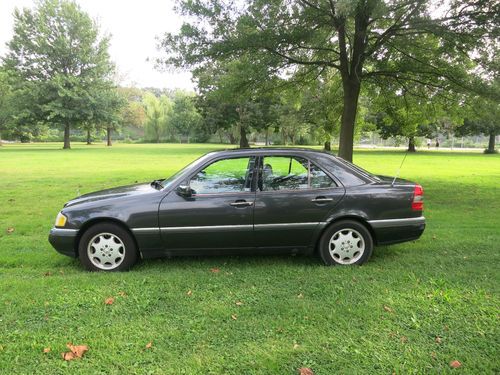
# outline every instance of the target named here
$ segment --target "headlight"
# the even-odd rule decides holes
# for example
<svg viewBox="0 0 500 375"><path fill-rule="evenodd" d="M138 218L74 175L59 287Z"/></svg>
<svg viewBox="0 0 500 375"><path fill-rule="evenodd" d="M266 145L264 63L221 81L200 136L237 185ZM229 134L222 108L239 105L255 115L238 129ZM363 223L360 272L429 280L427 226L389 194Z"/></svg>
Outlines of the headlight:
<svg viewBox="0 0 500 375"><path fill-rule="evenodd" d="M64 227L67 221L67 217L65 216L60 212L59 212L56 218L55 225L57 227Z"/></svg>

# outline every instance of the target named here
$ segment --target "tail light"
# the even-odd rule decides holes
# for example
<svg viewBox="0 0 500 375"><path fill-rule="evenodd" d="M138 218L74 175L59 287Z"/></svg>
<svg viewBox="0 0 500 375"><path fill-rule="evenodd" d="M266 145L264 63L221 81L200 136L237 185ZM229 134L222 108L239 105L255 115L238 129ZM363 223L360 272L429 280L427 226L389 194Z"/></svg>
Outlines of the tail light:
<svg viewBox="0 0 500 375"><path fill-rule="evenodd" d="M423 201L423 190L422 186L417 184L418 185L415 185L413 198L412 205L412 210L417 211L422 211L423 209L424 202Z"/></svg>

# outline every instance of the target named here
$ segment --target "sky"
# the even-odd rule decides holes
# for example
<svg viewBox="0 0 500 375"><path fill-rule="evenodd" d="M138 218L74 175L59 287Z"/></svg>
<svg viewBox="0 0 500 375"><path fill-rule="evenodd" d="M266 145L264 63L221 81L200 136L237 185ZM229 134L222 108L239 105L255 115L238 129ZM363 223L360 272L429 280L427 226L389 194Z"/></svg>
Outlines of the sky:
<svg viewBox="0 0 500 375"><path fill-rule="evenodd" d="M156 38L166 32L176 32L180 27L182 22L180 18L173 10L174 0L144 0L140 1L122 0L75 0L100 26L101 31L111 34L110 56L118 68L119 85L134 85L140 87L154 87L163 88L193 90L194 86L189 72L161 72L156 69L152 61L161 54L156 47ZM0 0L0 56L4 56L7 50L5 44L11 39L13 32L13 12L15 8L34 7L36 0Z"/></svg>

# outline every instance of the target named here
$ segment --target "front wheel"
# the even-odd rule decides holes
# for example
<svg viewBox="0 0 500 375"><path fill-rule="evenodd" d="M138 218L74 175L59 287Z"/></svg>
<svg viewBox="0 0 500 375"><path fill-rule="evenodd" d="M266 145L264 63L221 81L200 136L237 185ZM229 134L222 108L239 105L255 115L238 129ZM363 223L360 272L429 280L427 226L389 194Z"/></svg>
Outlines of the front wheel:
<svg viewBox="0 0 500 375"><path fill-rule="evenodd" d="M369 259L373 250L373 239L368 229L362 224L358 222L349 220L343 220L333 224L326 229L321 238L319 246L319 252L323 262L327 265L361 265Z"/></svg>
<svg viewBox="0 0 500 375"><path fill-rule="evenodd" d="M119 271L128 270L137 261L137 249L134 241L131 235L123 228L113 223L99 223L89 228L82 236L79 245L79 258L82 265L87 269L91 271Z"/></svg>

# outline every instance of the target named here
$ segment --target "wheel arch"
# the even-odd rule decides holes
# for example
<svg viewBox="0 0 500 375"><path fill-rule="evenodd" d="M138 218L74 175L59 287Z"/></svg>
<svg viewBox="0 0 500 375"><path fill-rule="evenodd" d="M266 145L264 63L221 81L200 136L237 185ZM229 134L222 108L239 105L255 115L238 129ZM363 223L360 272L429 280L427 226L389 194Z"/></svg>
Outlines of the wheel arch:
<svg viewBox="0 0 500 375"><path fill-rule="evenodd" d="M115 224L119 226L123 229L128 232L133 240L137 250L138 255L142 258L142 254L139 248L137 240L132 232L126 224L122 221L118 219L110 217L99 217L97 218L93 218L86 221L82 226L78 232L78 234L75 239L75 250L78 258L79 256L79 246L81 238L86 231L93 226L97 224L104 223L110 223Z"/></svg>
<svg viewBox="0 0 500 375"><path fill-rule="evenodd" d="M373 241L374 245L377 244L377 240L375 232L372 227L368 222L368 220L363 217L356 215L350 214L339 216L328 221L326 225L322 228L317 237L314 246L314 253L318 253L319 249L319 244L323 235L328 228L332 225L344 220L348 220L357 222L361 224L369 231Z"/></svg>

